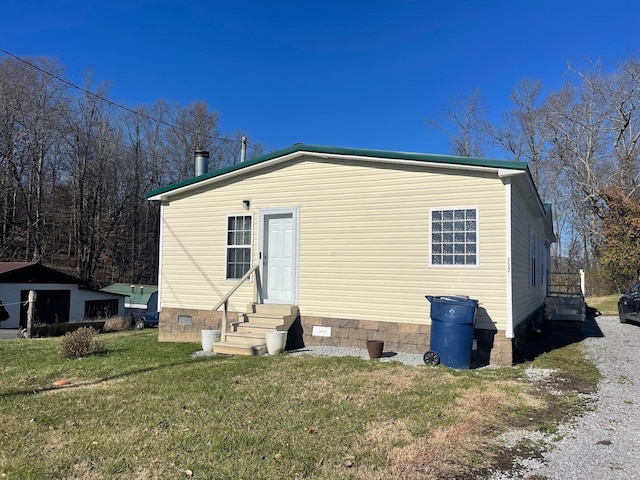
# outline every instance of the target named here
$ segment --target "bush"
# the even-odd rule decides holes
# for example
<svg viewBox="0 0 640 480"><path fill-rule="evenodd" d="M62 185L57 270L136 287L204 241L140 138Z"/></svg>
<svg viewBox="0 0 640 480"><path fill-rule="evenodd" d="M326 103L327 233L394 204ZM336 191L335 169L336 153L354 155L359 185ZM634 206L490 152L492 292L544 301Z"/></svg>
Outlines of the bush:
<svg viewBox="0 0 640 480"><path fill-rule="evenodd" d="M130 319L126 319L121 317L113 317L106 319L104 324L103 331L106 332L116 332L130 330L131 328L131 323Z"/></svg>
<svg viewBox="0 0 640 480"><path fill-rule="evenodd" d="M585 290L586 288L585 296L603 296L615 293L619 293L620 289L629 288L632 283L616 285L615 281L606 269L602 267L601 268L586 270L585 273Z"/></svg>
<svg viewBox="0 0 640 480"><path fill-rule="evenodd" d="M64 358L73 359L88 356L105 350L104 344L95 337L98 331L90 327L82 327L74 331L67 333L61 338L60 345L60 353Z"/></svg>

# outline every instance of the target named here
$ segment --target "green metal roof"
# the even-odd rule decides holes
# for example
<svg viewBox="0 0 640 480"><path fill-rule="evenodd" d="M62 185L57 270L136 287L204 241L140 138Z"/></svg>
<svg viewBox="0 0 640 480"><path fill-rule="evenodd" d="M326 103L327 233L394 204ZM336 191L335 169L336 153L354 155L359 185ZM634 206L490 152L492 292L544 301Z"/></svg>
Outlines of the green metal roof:
<svg viewBox="0 0 640 480"><path fill-rule="evenodd" d="M134 292L132 295L131 286L133 284L120 283L116 283L100 289L100 291L120 295L127 297L124 302L131 302L139 304L148 304L153 294L157 293L158 289L157 285L144 285L142 295L140 292L140 285L134 285Z"/></svg>
<svg viewBox="0 0 640 480"><path fill-rule="evenodd" d="M526 171L528 167L526 162L521 162L479 158L432 154L362 149L343 147L335 147L301 144L296 144L292 146L271 152L244 162L213 171L206 174L156 189L145 194L147 198L167 193L180 188L196 184L205 180L250 167L282 157L300 152L307 152L319 154L325 154L400 160L428 163L482 167Z"/></svg>

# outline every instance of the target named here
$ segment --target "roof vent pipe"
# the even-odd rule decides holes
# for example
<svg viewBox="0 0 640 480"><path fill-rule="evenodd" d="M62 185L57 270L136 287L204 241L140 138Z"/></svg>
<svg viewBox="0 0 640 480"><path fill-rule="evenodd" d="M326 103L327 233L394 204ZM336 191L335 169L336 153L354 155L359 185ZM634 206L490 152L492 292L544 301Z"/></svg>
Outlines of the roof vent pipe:
<svg viewBox="0 0 640 480"><path fill-rule="evenodd" d="M208 171L209 152L204 150L195 150L195 175L198 176L206 174Z"/></svg>
<svg viewBox="0 0 640 480"><path fill-rule="evenodd" d="M241 163L245 161L246 155L247 137L245 136L243 136L241 140L241 156L240 161Z"/></svg>

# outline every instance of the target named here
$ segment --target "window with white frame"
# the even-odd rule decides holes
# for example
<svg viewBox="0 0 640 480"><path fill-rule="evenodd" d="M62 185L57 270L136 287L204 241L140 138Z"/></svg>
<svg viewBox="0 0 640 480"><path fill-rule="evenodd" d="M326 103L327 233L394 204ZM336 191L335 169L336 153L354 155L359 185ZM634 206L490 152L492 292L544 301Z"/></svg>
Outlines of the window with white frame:
<svg viewBox="0 0 640 480"><path fill-rule="evenodd" d="M478 265L478 226L477 221L478 213L477 208L457 208L453 209L435 209L431 211L431 266L473 266Z"/></svg>
<svg viewBox="0 0 640 480"><path fill-rule="evenodd" d="M226 280L240 279L251 267L252 224L252 216L248 215L242 215L240 216L229 216L227 223L227 237Z"/></svg>
<svg viewBox="0 0 640 480"><path fill-rule="evenodd" d="M541 250L540 252L541 243L538 236L532 227L530 230L530 286L533 287L540 285L542 277Z"/></svg>
<svg viewBox="0 0 640 480"><path fill-rule="evenodd" d="M544 243L540 237L538 237L538 285L544 285L544 276L545 264L544 247Z"/></svg>

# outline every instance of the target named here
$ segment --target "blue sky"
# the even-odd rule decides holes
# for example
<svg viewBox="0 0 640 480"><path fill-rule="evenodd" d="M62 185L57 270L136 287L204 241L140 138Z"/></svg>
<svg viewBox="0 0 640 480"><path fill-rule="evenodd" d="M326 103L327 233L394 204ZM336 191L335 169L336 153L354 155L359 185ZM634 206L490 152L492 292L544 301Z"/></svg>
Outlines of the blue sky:
<svg viewBox="0 0 640 480"><path fill-rule="evenodd" d="M633 0L533 0L315 1L234 1L170 0L148 1L36 0L0 0L3 20L0 48L22 57L46 56L58 59L71 82L82 83L81 74L89 68L98 82L110 81L110 99L128 106L149 105L160 99L185 105L200 99L220 113L222 133L242 130L271 150L298 143L449 154L447 136L426 126L425 117L438 119L447 110L453 97L468 96L475 88L495 118L510 107L508 99L514 87L524 78L541 80L546 88L555 89L568 80L567 62L582 63L587 59L615 62L640 52L640 2Z"/></svg>

